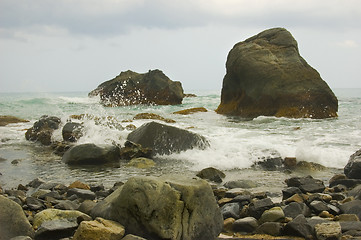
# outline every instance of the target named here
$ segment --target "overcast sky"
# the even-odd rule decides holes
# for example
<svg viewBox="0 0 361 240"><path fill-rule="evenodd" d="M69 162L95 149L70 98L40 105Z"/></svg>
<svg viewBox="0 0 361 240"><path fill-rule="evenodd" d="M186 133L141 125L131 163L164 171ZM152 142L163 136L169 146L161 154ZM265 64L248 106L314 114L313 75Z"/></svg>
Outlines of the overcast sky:
<svg viewBox="0 0 361 240"><path fill-rule="evenodd" d="M331 88L361 88L361 0L355 0L122 0L0 0L0 92L90 91L102 83L129 69L141 73L153 69L161 69L170 79L181 81L185 90L221 90L227 55L233 45L269 28L284 27L289 30L298 42L300 53L311 66L316 68Z"/></svg>

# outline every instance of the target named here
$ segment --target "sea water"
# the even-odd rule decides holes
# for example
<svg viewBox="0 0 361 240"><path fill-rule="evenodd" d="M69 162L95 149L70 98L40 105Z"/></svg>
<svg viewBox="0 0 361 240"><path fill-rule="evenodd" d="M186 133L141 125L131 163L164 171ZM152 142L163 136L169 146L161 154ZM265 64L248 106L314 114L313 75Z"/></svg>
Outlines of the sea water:
<svg viewBox="0 0 361 240"><path fill-rule="evenodd" d="M285 186L284 180L292 176L303 174L309 174L326 181L335 173L341 173L350 156L361 147L361 89L334 89L339 101L338 117L331 119L298 119L267 117L262 116L254 119L243 119L220 115L214 112L220 102L220 91L188 91L196 94L197 97L184 98L182 105L168 106L151 106L141 105L109 108L101 106L98 98L89 98L86 92L58 93L0 93L0 115L10 115L29 120L31 122L11 124L0 128L0 184L5 188L15 187L20 183L25 184L37 177L50 181L68 183L77 180L93 183L101 183L108 187L118 181L126 181L129 177L141 175L161 176L167 174L180 174L194 177L197 171L207 167L215 167L225 172L227 176L224 181L242 179L252 180L259 185L254 191L277 191ZM125 161L120 161L119 166L68 166L61 161L61 157L53 154L51 149L25 140L25 132L43 115L56 116L62 118L62 124L66 123L71 115L88 114L88 119L84 120L84 136L80 138L77 144L89 143L102 144L124 144L130 131L120 128L132 123L136 127L153 120L132 120L135 115L142 112L154 113L177 121L171 125L197 133L207 138L211 146L204 150L194 149L175 154L155 157L156 167L149 169L138 169L127 167ZM296 157L298 161L309 161L327 166L327 170L319 172L291 173L280 171L265 171L250 167L255 163L271 156ZM204 107L209 111L188 115L179 115L172 112L194 107ZM53 133L53 141L62 141L61 128Z"/></svg>

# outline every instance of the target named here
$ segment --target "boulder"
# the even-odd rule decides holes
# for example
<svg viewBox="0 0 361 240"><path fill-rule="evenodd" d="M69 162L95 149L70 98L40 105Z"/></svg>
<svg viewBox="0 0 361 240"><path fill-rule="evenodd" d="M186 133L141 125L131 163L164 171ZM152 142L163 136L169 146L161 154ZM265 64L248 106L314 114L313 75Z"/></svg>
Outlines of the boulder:
<svg viewBox="0 0 361 240"><path fill-rule="evenodd" d="M260 224L268 222L280 222L284 221L285 217L284 211L279 207L274 207L270 209L263 212L259 220L259 222Z"/></svg>
<svg viewBox="0 0 361 240"><path fill-rule="evenodd" d="M341 205L340 204L340 208L342 212L342 213L349 214L356 214L360 220L361 218L361 200L356 200L352 201L345 203Z"/></svg>
<svg viewBox="0 0 361 240"><path fill-rule="evenodd" d="M347 164L344 168L344 172L347 177L353 179L361 179L361 149L360 149L350 156L349 160Z"/></svg>
<svg viewBox="0 0 361 240"><path fill-rule="evenodd" d="M258 186L257 183L251 180L245 179L241 179L239 180L235 180L226 182L224 185L224 187L231 189L236 188L243 188L247 189L252 188L256 188Z"/></svg>
<svg viewBox="0 0 361 240"><path fill-rule="evenodd" d="M62 161L70 165L89 164L103 164L112 162L116 162L119 158L119 147L112 145L97 145L88 143L90 144L83 144L74 146L67 150L63 156Z"/></svg>
<svg viewBox="0 0 361 240"><path fill-rule="evenodd" d="M315 226L315 234L317 239L320 240L339 239L341 239L342 232L341 231L341 227L340 223L336 222L332 222L328 223L324 223L318 224Z"/></svg>
<svg viewBox="0 0 361 240"><path fill-rule="evenodd" d="M324 184L321 180L315 179L311 176L306 176L308 177L295 177L288 179L285 181L288 187L297 187L304 193L318 193L323 192L323 191L325 188Z"/></svg>
<svg viewBox="0 0 361 240"><path fill-rule="evenodd" d="M278 236L281 234L282 228L282 224L278 222L266 222L262 224L256 229L255 233L260 234L267 234L273 236Z"/></svg>
<svg viewBox="0 0 361 240"><path fill-rule="evenodd" d="M34 237L34 231L28 220L25 215L23 210L20 205L13 201L1 195L0 196L0 240L7 240L17 236L28 236L32 238Z"/></svg>
<svg viewBox="0 0 361 240"><path fill-rule="evenodd" d="M22 119L12 116L7 116L1 115L0 118L0 126L7 126L5 125L13 123L26 122L30 122L27 120Z"/></svg>
<svg viewBox="0 0 361 240"><path fill-rule="evenodd" d="M197 176L203 179L207 179L214 182L219 183L221 183L223 178L227 177L226 176L223 172L215 168L211 167L203 169L195 176Z"/></svg>
<svg viewBox="0 0 361 240"><path fill-rule="evenodd" d="M257 219L259 219L265 210L267 210L273 208L275 204L274 204L270 198L264 198L266 199L255 200L249 204L248 209L248 214L253 217Z"/></svg>
<svg viewBox="0 0 361 240"><path fill-rule="evenodd" d="M285 217L297 218L296 217L301 214L306 217L312 216L311 215L311 209L304 203L291 202L290 204L286 205L283 209Z"/></svg>
<svg viewBox="0 0 361 240"><path fill-rule="evenodd" d="M161 70L150 70L149 72L141 74L129 70L125 72L121 72L118 76L113 79L100 84L97 88L89 93L89 96L100 96L101 103L106 106L121 106L143 104L170 105L181 104L184 96L183 89L180 82L170 80Z"/></svg>
<svg viewBox="0 0 361 240"><path fill-rule="evenodd" d="M327 84L321 79L320 74L307 63L300 55L297 42L293 37L290 32L283 28L272 28L264 31L242 42L237 43L228 54L226 65L226 74L223 80L223 84L221 96L221 102L216 111L220 114L234 115L246 118L253 118L261 115L266 116L288 117L295 118L323 118L336 117L338 109L338 100Z"/></svg>
<svg viewBox="0 0 361 240"><path fill-rule="evenodd" d="M129 134L127 138L128 140L139 144L143 147L150 148L153 150L153 154L159 154L161 155L175 153L195 148L204 149L209 146L208 142L204 137L200 135L186 130L171 126L162 124L155 122L151 122L143 125L138 128Z"/></svg>
<svg viewBox="0 0 361 240"><path fill-rule="evenodd" d="M236 220L233 224L233 231L238 232L251 232L255 231L258 226L259 226L257 220L253 217L247 217L240 219Z"/></svg>
<svg viewBox="0 0 361 240"><path fill-rule="evenodd" d="M51 140L52 135L53 131L59 128L59 125L61 121L59 117L43 115L39 120L34 123L32 128L28 129L26 133L25 134L25 138L28 140L33 141L37 141L43 144L44 145L50 145L52 141Z"/></svg>
<svg viewBox="0 0 361 240"><path fill-rule="evenodd" d="M313 239L314 232L312 226L307 222L306 218L302 215L298 215L297 217L285 225L284 230L284 234L286 235L293 236L297 236L302 237L308 239Z"/></svg>
<svg viewBox="0 0 361 240"><path fill-rule="evenodd" d="M236 203L230 203L224 204L221 208L221 212L224 220L225 219L230 218L239 219L240 217L240 204L235 202Z"/></svg>
<svg viewBox="0 0 361 240"><path fill-rule="evenodd" d="M74 233L78 226L78 224L76 221L60 220L51 220L43 223L42 224L35 233L35 239L38 240L61 239L73 236Z"/></svg>
<svg viewBox="0 0 361 240"><path fill-rule="evenodd" d="M130 141L126 141L124 145L125 146L120 149L120 157L121 159L130 160L134 158L144 157L145 158L150 158L152 155L152 149L148 148L144 148L139 144L134 143Z"/></svg>
<svg viewBox="0 0 361 240"><path fill-rule="evenodd" d="M119 222L124 226L127 232L133 234L147 238L153 239L215 239L222 230L223 220L221 213L216 202L210 185L205 180L187 179L180 176L174 176L170 178L138 177L131 178L122 186L115 191L101 202L96 205L92 211L92 216L97 217L101 217Z"/></svg>
<svg viewBox="0 0 361 240"><path fill-rule="evenodd" d="M97 218L93 221L82 221L79 226L74 235L73 240L86 240L84 239L91 240L105 239L110 240L121 240L125 233L125 230L123 226L117 222L112 221L101 218Z"/></svg>
<svg viewBox="0 0 361 240"><path fill-rule="evenodd" d="M63 138L64 141L75 142L81 137L83 136L82 129L83 131L83 126L81 123L71 122L67 122L64 126L62 130L62 134Z"/></svg>

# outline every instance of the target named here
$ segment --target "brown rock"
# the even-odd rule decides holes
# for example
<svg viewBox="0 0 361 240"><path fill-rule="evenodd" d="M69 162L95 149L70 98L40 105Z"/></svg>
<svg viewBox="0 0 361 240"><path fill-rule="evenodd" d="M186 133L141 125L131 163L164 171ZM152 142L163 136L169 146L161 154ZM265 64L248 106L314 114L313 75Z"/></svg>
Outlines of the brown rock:
<svg viewBox="0 0 361 240"><path fill-rule="evenodd" d="M159 120L169 123L174 123L177 121L173 121L175 120L165 118L157 114L151 113L141 113L137 114L133 119L135 120L140 119L148 119Z"/></svg>
<svg viewBox="0 0 361 240"><path fill-rule="evenodd" d="M30 122L27 120L22 119L12 116L1 115L0 118L0 126L6 126L8 124L13 123L26 122Z"/></svg>
<svg viewBox="0 0 361 240"><path fill-rule="evenodd" d="M186 115L195 113L200 112L207 112L207 109L203 107L197 107L199 108L194 108L186 109L174 112L173 113L173 114L177 114Z"/></svg>
<svg viewBox="0 0 361 240"><path fill-rule="evenodd" d="M81 182L77 180L77 181L74 182L70 184L68 188L70 189L72 188L76 188L81 189L90 190L90 186L87 184Z"/></svg>

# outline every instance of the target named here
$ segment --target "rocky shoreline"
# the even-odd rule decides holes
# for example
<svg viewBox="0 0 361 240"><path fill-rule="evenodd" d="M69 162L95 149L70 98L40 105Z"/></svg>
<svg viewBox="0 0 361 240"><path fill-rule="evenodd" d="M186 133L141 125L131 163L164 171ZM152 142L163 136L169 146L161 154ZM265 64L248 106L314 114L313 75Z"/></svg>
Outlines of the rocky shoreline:
<svg viewBox="0 0 361 240"><path fill-rule="evenodd" d="M16 189L0 189L0 229L2 233L0 239L117 239L229 239L361 239L361 179L349 179L344 175L332 176L328 187L323 182L310 176L285 179L288 188L282 189L282 202L273 202L265 192L251 192L246 189L237 187L237 183L220 185L225 175L217 169L209 168L201 171L192 179L179 180L182 176L174 176L173 181L149 177L134 177L124 183L118 182L110 189L105 189L103 185L90 185L77 181L67 186L61 183L46 182L36 178L25 186L20 184ZM184 227L186 217L189 225L187 235L183 232L171 235ZM180 216L182 225L171 224L166 225ZM188 206L178 213L178 206ZM184 209L188 210L189 214L184 214Z"/></svg>

